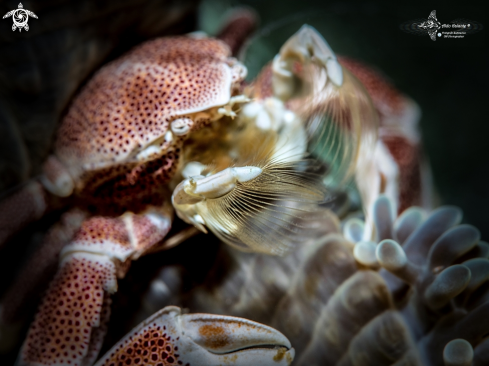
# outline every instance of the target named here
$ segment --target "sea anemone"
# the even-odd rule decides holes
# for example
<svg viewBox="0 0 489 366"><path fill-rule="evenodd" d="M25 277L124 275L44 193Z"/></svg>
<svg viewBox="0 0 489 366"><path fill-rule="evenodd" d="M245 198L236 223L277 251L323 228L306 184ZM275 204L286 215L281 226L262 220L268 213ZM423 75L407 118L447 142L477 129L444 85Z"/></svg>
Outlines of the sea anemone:
<svg viewBox="0 0 489 366"><path fill-rule="evenodd" d="M489 342L485 337L489 331L489 284L489 245L481 241L478 229L461 223L462 213L460 209L450 206L441 207L428 215L419 207L411 207L396 218L392 201L381 195L374 204L375 241L362 241L363 221L357 218L345 220L342 236L332 215L329 221L309 219L310 234L296 250L284 257L245 253L221 244L216 260L204 278L181 275L181 271L171 267L164 270L146 295L146 301L157 308L174 303L196 310L245 317L273 326L287 336L296 350L295 365L463 365L485 365L489 360L487 349Z"/></svg>

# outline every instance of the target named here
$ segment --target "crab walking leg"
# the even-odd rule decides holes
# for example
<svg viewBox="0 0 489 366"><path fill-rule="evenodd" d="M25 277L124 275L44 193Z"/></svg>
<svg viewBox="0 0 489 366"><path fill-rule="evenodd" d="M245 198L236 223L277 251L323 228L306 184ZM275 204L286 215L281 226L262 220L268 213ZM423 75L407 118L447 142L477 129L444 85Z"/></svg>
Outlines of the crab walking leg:
<svg viewBox="0 0 489 366"><path fill-rule="evenodd" d="M55 156L50 156L47 160L43 167L44 173L40 178L40 182L36 181L31 181L24 187L17 192L0 202L0 247L13 235L29 223L39 219L50 210L54 209L58 206L63 204L61 197L66 197L72 194L74 186L73 180L69 174Z"/></svg>
<svg viewBox="0 0 489 366"><path fill-rule="evenodd" d="M228 365L242 366L257 365L265 366L270 365L278 366L283 365L290 365L294 357L294 350L286 337L275 329L261 324L237 317L205 314L182 314L179 307L169 306L156 313L134 329L97 362L96 366L109 366L122 364L129 365L192 365L205 366Z"/></svg>
<svg viewBox="0 0 489 366"><path fill-rule="evenodd" d="M30 328L18 360L17 365L81 365L88 364L89 349L99 347L91 344L91 336L95 329L101 326L101 315L104 299L117 290L115 270L115 265L107 256L78 252L66 256L61 262L59 271L53 280L33 323Z"/></svg>
<svg viewBox="0 0 489 366"><path fill-rule="evenodd" d="M380 116L379 135L374 159L379 175L375 179L379 180L381 175L385 187L383 191L378 190L373 198L374 201L380 192L389 196L397 205L399 214L409 207L416 205L431 210L429 199L424 198L431 196L429 172L423 159L418 124L421 114L419 108L414 101L401 93L380 74L367 66L349 58L339 57L340 63L360 80L368 92ZM371 184L366 178L364 184Z"/></svg>
<svg viewBox="0 0 489 366"><path fill-rule="evenodd" d="M226 43L230 48L232 52L232 55L237 56L241 50L243 45L249 38L256 28L258 21L258 17L253 10L245 8L237 8L226 20L225 24L219 33L216 38Z"/></svg>
<svg viewBox="0 0 489 366"><path fill-rule="evenodd" d="M20 352L17 365L66 365L81 366L93 364L103 341L105 333L105 325L109 317L109 296L117 290L117 278L123 277L129 268L130 260L136 259L165 236L171 227L171 210L166 206L160 209L153 208L141 214L126 213L118 218L94 217L84 222L71 243L62 250L60 267L45 296Z"/></svg>
<svg viewBox="0 0 489 366"><path fill-rule="evenodd" d="M0 247L13 235L30 223L39 219L52 210L63 208L69 202L63 199L72 194L74 187L74 181L66 169L55 156L49 156L43 167L44 174L40 176L39 181L33 179L21 189L0 202Z"/></svg>
<svg viewBox="0 0 489 366"><path fill-rule="evenodd" d="M40 183L33 181L28 184L17 192L0 202L0 247L14 234L28 224L42 217L45 213L48 207L45 191L43 187Z"/></svg>
<svg viewBox="0 0 489 366"><path fill-rule="evenodd" d="M75 234L88 215L84 212L77 209L73 209L63 214L59 223L58 223L50 229L39 248L35 252L24 266L19 275L11 285L1 300L0 307L0 349L8 349L7 344L13 345L16 341L16 337L11 330L18 326L22 327L23 322L31 315L38 303L38 299L40 294L45 291L46 286L56 273L59 261L59 254L64 246L71 241Z"/></svg>

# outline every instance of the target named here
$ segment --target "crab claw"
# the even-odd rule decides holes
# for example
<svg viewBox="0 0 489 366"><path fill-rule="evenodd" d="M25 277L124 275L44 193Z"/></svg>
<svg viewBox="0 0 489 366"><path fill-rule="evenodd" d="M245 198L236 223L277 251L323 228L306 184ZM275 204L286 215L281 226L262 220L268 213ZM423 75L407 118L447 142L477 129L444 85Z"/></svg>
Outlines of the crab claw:
<svg viewBox="0 0 489 366"><path fill-rule="evenodd" d="M294 350L286 337L281 333L270 327L241 318L226 316L206 314L182 314L179 307L169 306L159 311L138 326L110 350L95 366L103 366L116 365L122 363L126 365L195 365L203 366L226 365L275 365L289 365L294 357Z"/></svg>

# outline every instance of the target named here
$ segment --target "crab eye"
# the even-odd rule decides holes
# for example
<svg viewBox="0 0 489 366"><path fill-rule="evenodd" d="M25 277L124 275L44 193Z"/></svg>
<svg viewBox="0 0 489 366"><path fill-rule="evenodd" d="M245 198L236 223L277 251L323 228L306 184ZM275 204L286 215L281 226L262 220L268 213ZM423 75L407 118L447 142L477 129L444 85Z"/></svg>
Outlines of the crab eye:
<svg viewBox="0 0 489 366"><path fill-rule="evenodd" d="M171 124L171 129L174 134L178 136L181 136L187 134L190 130L191 126L193 125L193 121L191 119L187 118L181 118L174 120Z"/></svg>

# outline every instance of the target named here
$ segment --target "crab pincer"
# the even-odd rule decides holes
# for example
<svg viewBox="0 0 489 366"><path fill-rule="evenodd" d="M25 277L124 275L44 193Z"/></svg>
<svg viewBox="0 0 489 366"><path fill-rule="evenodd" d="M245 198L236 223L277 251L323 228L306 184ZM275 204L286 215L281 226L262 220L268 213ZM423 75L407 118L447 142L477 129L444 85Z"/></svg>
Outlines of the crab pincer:
<svg viewBox="0 0 489 366"><path fill-rule="evenodd" d="M268 326L241 318L208 314L182 314L180 308L173 306L168 306L153 315L135 328L110 350L97 362L96 366L137 365L157 365L161 366L172 365L196 365L203 366L226 365L244 366L249 365L290 365L294 357L295 353L289 341L283 334Z"/></svg>

